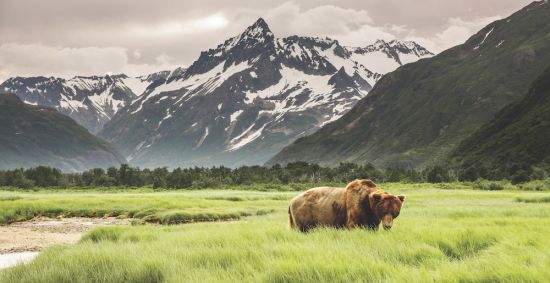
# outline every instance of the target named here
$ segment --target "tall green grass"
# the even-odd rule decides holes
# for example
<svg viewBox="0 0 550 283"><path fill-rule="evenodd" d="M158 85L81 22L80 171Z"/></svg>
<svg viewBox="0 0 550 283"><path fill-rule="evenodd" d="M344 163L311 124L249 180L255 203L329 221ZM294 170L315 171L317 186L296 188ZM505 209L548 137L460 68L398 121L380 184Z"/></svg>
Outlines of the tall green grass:
<svg viewBox="0 0 550 283"><path fill-rule="evenodd" d="M22 265L0 272L0 282L403 282L546 282L550 276L550 207L549 203L527 203L515 201L521 197L541 198L549 195L536 192L453 190L424 186L393 184L386 189L407 196L401 215L395 221L393 231L341 230L320 228L306 234L287 229L287 203L292 194L241 192L189 192L182 194L146 194L145 199L156 199L152 204L168 207L176 198L189 199L206 213L231 208L244 211L248 209L275 209L266 215L251 215L238 221L197 223L184 225L156 226L147 225L97 228L86 234L77 245L52 247L46 250L30 264ZM143 200L139 195L121 194L130 207L135 199ZM102 195L111 201L113 196ZM85 201L77 197L77 201L81 204Z"/></svg>
<svg viewBox="0 0 550 283"><path fill-rule="evenodd" d="M161 192L158 193L148 192L141 193L127 192L106 193L100 192L73 192L43 191L34 193L18 192L0 192L0 225L30 219L39 216L55 217L59 216L70 217L115 217L134 218L146 222L165 224L174 224L209 221L238 220L246 216L269 213L296 193L270 192L217 191L202 190L196 191ZM239 204L235 205L235 200L239 200Z"/></svg>
<svg viewBox="0 0 550 283"><path fill-rule="evenodd" d="M520 202L531 203L550 203L550 196L545 196L541 197L520 197L516 198L516 201Z"/></svg>

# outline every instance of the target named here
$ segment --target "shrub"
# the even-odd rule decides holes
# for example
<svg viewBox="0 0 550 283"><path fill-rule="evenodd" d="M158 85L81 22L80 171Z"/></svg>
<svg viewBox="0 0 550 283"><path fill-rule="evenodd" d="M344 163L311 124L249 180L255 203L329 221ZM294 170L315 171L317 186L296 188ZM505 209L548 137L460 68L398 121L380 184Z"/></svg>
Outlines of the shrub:
<svg viewBox="0 0 550 283"><path fill-rule="evenodd" d="M517 184L526 182L530 180L529 177L529 175L526 170L520 169L513 175L511 180L512 184Z"/></svg>
<svg viewBox="0 0 550 283"><path fill-rule="evenodd" d="M489 181L483 180L478 180L474 182L473 185L475 189L486 190L494 191L495 190L501 190L505 189L504 185L500 183L496 182Z"/></svg>
<svg viewBox="0 0 550 283"><path fill-rule="evenodd" d="M532 181L518 185L522 190L537 191L539 191L550 190L550 179L545 179L547 180L540 180Z"/></svg>

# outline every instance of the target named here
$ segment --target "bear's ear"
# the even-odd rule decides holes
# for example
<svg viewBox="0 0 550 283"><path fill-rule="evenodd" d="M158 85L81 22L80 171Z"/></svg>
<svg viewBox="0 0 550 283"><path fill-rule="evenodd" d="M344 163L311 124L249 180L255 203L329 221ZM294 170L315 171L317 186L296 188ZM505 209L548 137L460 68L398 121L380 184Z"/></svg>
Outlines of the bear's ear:
<svg viewBox="0 0 550 283"><path fill-rule="evenodd" d="M382 195L378 194L373 194L372 197L373 195L373 199L374 203L379 203L382 199Z"/></svg>
<svg viewBox="0 0 550 283"><path fill-rule="evenodd" d="M405 197L404 195L399 195L398 197L402 203L403 201L404 203Z"/></svg>
<svg viewBox="0 0 550 283"><path fill-rule="evenodd" d="M346 186L346 190L348 191L352 191L360 189L361 185L359 181L360 180L355 180L351 182Z"/></svg>
<svg viewBox="0 0 550 283"><path fill-rule="evenodd" d="M363 180L362 183L364 185L368 186L370 188L374 188L378 186L371 180L369 179L365 179L367 180Z"/></svg>

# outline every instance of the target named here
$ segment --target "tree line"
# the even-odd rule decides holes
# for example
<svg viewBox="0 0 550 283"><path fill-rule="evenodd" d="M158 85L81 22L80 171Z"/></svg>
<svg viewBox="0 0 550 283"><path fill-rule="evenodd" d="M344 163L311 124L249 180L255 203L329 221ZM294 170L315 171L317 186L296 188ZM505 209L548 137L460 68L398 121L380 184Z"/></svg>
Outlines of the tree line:
<svg viewBox="0 0 550 283"><path fill-rule="evenodd" d="M223 186L260 184L313 184L346 183L357 178L368 178L378 182L427 182L434 183L460 181L474 181L482 177L483 170L469 171L463 171L439 165L432 166L422 170L402 168L377 168L371 164L359 165L352 163L341 163L335 167L322 167L318 165L304 162L294 162L284 166L276 165L271 167L255 166L244 166L233 169L224 166L206 168L202 167L186 168L177 168L170 171L165 167L153 169L142 169L124 164L117 168L111 167L107 169L97 168L78 173L65 173L58 169L45 166L40 166L33 168L8 170L0 171L0 186L7 186L23 188L42 187L142 187L146 186L155 188L176 189L194 189L215 188ZM523 174L511 182L524 182L539 177ZM543 179L546 173L540 173Z"/></svg>

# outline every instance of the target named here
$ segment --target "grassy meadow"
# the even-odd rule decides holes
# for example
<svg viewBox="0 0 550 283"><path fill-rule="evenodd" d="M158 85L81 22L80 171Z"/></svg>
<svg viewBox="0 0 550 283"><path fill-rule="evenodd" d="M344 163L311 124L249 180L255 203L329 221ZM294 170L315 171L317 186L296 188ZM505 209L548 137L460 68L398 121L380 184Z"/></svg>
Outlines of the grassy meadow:
<svg viewBox="0 0 550 283"><path fill-rule="evenodd" d="M261 215L273 212L280 206L281 200L287 200L293 193L283 193L269 194L251 191L244 192L234 191L219 191L209 190L174 192L153 192L149 190L125 191L114 193L78 191L56 191L52 192L44 190L37 192L29 193L8 191L0 192L0 224L4 224L31 219L37 216L55 217L59 216L70 217L101 217L108 216L135 219L136 223L145 222L164 224L178 224L182 223L229 220L237 220L244 216Z"/></svg>
<svg viewBox="0 0 550 283"><path fill-rule="evenodd" d="M267 192L215 190L165 192L125 191L112 193L75 191L71 192L42 191L27 193L19 191L0 191L0 219L3 224L30 218L37 215L94 216L116 215L135 219L135 225L97 228L86 234L77 245L54 246L45 250L31 263L0 271L0 282L328 282L427 282L431 281L454 282L545 282L550 276L550 192L507 190L491 191L475 190L459 184L384 184L381 188L407 196L404 206L391 231L341 230L322 228L306 234L289 230L287 226L287 202L298 192ZM147 222L166 224L187 223L179 225L138 225Z"/></svg>

